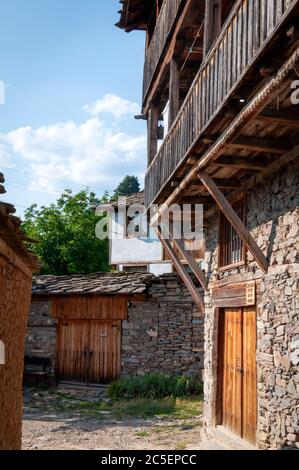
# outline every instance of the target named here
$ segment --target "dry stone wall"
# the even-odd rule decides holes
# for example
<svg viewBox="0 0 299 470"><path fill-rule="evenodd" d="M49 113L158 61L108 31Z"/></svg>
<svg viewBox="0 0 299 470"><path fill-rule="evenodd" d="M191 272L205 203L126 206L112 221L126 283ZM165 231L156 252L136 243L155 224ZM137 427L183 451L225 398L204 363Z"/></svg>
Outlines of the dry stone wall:
<svg viewBox="0 0 299 470"><path fill-rule="evenodd" d="M44 358L52 360L49 372L54 378L55 372L56 350L56 320L51 317L51 301L44 300L46 301L33 301L31 304L26 340L25 355L34 358Z"/></svg>
<svg viewBox="0 0 299 470"><path fill-rule="evenodd" d="M256 279L258 287L257 306L257 350L258 426L257 443L260 448L266 449L270 448L277 449L288 447L299 448L299 174L298 161L248 193L247 206L248 210L247 223L252 235L267 257L270 265L268 273L263 276L249 253L246 266L222 273L218 273L218 218L216 214L210 218L206 234L206 243L207 249L206 260L209 282L224 280L233 282L237 275L240 282L240 274L244 281ZM205 295L206 310L205 321L205 406L204 413L205 429L208 434L212 433L216 423L215 416L217 355L217 310L214 306L211 288Z"/></svg>
<svg viewBox="0 0 299 470"><path fill-rule="evenodd" d="M203 365L203 321L184 284L175 274L168 274L153 280L148 292L148 299L143 302L138 301L130 302L128 313L128 321L123 323L122 344L122 375L141 375L159 371L173 375L178 374L201 377Z"/></svg>

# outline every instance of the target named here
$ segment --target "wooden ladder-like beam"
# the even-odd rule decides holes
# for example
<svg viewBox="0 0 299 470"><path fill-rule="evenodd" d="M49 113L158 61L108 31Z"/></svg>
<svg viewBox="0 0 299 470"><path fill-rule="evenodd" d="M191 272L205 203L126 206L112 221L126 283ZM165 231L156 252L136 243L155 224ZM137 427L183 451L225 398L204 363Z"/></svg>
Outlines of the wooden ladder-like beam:
<svg viewBox="0 0 299 470"><path fill-rule="evenodd" d="M172 229L172 225L168 234L170 240L174 245L185 260L205 291L207 288L207 280L205 274L202 270L189 250L186 249L183 241L179 239L174 239L171 234L173 233Z"/></svg>
<svg viewBox="0 0 299 470"><path fill-rule="evenodd" d="M202 315L204 314L204 301L200 293L195 285L192 280L190 276L181 262L170 242L168 239L163 238L161 228L159 225L157 228L157 233L162 245L170 258L179 275L189 291L194 301L198 307Z"/></svg>
<svg viewBox="0 0 299 470"><path fill-rule="evenodd" d="M209 193L214 199L219 208L224 215L229 221L233 227L240 237L247 248L251 253L261 269L266 274L268 270L268 262L261 249L260 249L248 230L243 223L223 194L219 189L210 176L206 173L198 173L198 177Z"/></svg>

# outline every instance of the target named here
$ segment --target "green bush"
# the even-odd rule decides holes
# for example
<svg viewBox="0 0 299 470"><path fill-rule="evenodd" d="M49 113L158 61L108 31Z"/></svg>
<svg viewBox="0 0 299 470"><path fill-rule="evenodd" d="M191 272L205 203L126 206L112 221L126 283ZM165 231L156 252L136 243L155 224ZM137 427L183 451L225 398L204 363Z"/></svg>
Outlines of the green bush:
<svg viewBox="0 0 299 470"><path fill-rule="evenodd" d="M110 397L118 400L124 398L132 399L133 398L161 398L170 397L181 398L187 396L202 394L202 384L196 377L178 376L171 376L160 373L156 373L143 376L130 376L121 378L110 385L108 391Z"/></svg>

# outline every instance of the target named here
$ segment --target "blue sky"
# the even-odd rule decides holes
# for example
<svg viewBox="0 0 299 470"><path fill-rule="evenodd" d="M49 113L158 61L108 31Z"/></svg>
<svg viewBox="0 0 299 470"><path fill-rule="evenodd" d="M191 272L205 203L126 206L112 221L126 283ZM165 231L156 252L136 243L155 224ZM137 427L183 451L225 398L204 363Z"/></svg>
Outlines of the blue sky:
<svg viewBox="0 0 299 470"><path fill-rule="evenodd" d="M144 34L138 32L127 34L115 27L120 6L117 0L2 0L0 8L0 79L5 83L6 93L5 105L0 105L0 171L5 173L7 194L1 199L15 203L19 213L32 203L45 204L56 199L60 192L67 186L79 191L83 185L89 186L99 194L106 189L111 191L125 174L136 174L142 178L146 163L145 153L146 143L144 122L134 120L134 115L140 111L143 60L144 56Z"/></svg>

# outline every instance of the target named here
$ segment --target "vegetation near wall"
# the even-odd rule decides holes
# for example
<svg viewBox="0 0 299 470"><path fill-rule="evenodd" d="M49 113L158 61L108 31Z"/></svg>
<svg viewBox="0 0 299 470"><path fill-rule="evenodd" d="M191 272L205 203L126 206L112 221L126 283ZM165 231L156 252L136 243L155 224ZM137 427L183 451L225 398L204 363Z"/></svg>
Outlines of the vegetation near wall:
<svg viewBox="0 0 299 470"><path fill-rule="evenodd" d="M184 376L171 376L159 373L142 376L134 376L124 377L112 383L109 388L109 394L111 398L118 399L126 398L130 399L137 398L157 398L174 397L178 398L188 396L202 394L202 384L197 378Z"/></svg>

